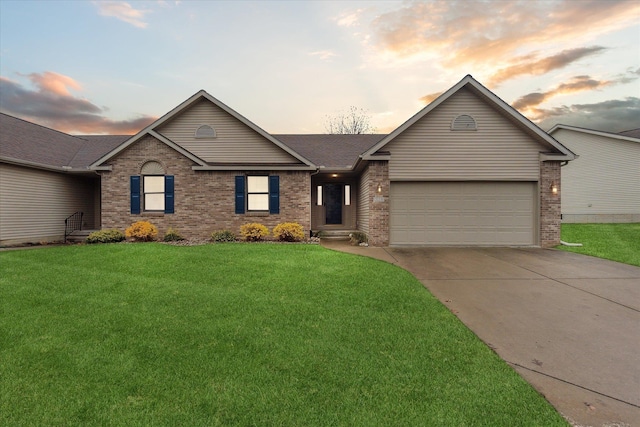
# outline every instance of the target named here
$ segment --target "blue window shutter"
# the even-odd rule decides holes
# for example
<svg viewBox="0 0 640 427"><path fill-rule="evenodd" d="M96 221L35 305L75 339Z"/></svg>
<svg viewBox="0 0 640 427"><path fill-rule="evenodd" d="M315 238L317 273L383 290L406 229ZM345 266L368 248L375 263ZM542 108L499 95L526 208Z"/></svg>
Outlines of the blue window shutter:
<svg viewBox="0 0 640 427"><path fill-rule="evenodd" d="M140 176L130 176L130 208L131 214L140 214Z"/></svg>
<svg viewBox="0 0 640 427"><path fill-rule="evenodd" d="M279 214L279 176L269 176L269 214Z"/></svg>
<svg viewBox="0 0 640 427"><path fill-rule="evenodd" d="M165 175L165 208L164 212L167 214L174 214L174 176L170 175Z"/></svg>
<svg viewBox="0 0 640 427"><path fill-rule="evenodd" d="M235 214L245 214L245 176L235 176Z"/></svg>

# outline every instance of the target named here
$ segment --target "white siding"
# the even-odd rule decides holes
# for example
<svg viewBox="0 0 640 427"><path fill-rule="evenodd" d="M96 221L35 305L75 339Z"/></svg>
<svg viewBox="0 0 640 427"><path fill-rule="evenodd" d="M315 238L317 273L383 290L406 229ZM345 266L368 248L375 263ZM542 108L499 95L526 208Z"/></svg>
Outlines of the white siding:
<svg viewBox="0 0 640 427"><path fill-rule="evenodd" d="M237 119L207 100L202 100L167 123L161 126L157 131L171 140L197 156L208 162L219 163L270 163L299 164L299 161L282 149L253 130ZM216 138L195 138L195 131L203 124L209 125L215 129Z"/></svg>
<svg viewBox="0 0 640 427"><path fill-rule="evenodd" d="M537 233L535 226L537 184L530 182L392 182L390 204L390 243L401 245L508 245L526 246L534 245Z"/></svg>
<svg viewBox="0 0 640 427"><path fill-rule="evenodd" d="M640 143L622 140L565 129L559 129L553 133L553 137L580 156L562 168L562 204L563 222L617 222L628 218L629 222L638 221L640 214Z"/></svg>
<svg viewBox="0 0 640 427"><path fill-rule="evenodd" d="M463 88L389 143L382 149L391 153L389 171L391 180L510 180L537 181L539 177L539 152L546 151L544 147L502 115L489 106L470 91ZM473 117L477 124L477 131L451 131L451 121L461 114L467 114Z"/></svg>
<svg viewBox="0 0 640 427"><path fill-rule="evenodd" d="M5 164L0 164L0 244L62 240L64 236L64 219L77 211L84 211L84 229L94 228L96 197L94 190L94 181L75 176Z"/></svg>

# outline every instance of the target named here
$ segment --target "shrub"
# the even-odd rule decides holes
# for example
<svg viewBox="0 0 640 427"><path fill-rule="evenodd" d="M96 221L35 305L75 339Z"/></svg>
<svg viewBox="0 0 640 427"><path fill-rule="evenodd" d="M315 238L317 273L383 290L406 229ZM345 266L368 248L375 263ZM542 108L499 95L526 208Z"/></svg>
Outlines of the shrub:
<svg viewBox="0 0 640 427"><path fill-rule="evenodd" d="M90 244L99 243L111 243L120 242L125 240L125 236L121 231L114 229L107 229L98 231L89 234L85 241Z"/></svg>
<svg viewBox="0 0 640 427"><path fill-rule="evenodd" d="M214 231L211 236L211 240L215 242L232 242L236 241L236 236L232 231L228 230L224 230L218 231Z"/></svg>
<svg viewBox="0 0 640 427"><path fill-rule="evenodd" d="M368 243L368 238L366 234L366 233L360 231L356 231L354 232L349 234L351 244L355 245L359 245L363 243Z"/></svg>
<svg viewBox="0 0 640 427"><path fill-rule="evenodd" d="M154 241L158 234L158 229L153 225L147 221L137 221L125 230L125 234L127 238L131 238L136 241Z"/></svg>
<svg viewBox="0 0 640 427"><path fill-rule="evenodd" d="M241 226L240 229L240 234L244 237L246 241L261 241L265 237L269 235L269 230L265 225L258 223L249 223Z"/></svg>
<svg viewBox="0 0 640 427"><path fill-rule="evenodd" d="M300 241L305 238L304 232L302 227L300 224L293 222L284 222L276 225L273 230L273 236L281 241L294 242Z"/></svg>
<svg viewBox="0 0 640 427"><path fill-rule="evenodd" d="M166 242L177 241L181 241L185 239L180 235L178 231L177 231L171 227L170 227L164 236L163 240Z"/></svg>

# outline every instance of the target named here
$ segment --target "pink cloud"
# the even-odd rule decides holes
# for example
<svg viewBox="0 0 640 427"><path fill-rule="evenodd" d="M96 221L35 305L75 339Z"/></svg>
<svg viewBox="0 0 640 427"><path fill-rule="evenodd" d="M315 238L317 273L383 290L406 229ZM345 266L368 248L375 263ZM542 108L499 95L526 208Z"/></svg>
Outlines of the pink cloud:
<svg viewBox="0 0 640 427"><path fill-rule="evenodd" d="M100 15L105 16L113 17L139 28L146 28L149 24L144 21L144 17L150 10L136 9L128 3L123 1L93 1L94 5L98 8Z"/></svg>

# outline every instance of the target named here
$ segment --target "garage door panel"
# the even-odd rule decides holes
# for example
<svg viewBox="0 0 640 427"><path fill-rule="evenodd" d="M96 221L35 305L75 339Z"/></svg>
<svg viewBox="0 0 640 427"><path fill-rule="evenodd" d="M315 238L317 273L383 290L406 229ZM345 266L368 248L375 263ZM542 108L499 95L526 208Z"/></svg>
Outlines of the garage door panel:
<svg viewBox="0 0 640 427"><path fill-rule="evenodd" d="M391 217L390 238L392 244L441 245L535 245L535 230L536 182L501 182L497 183L479 182L450 182L446 183L428 182L391 182Z"/></svg>

